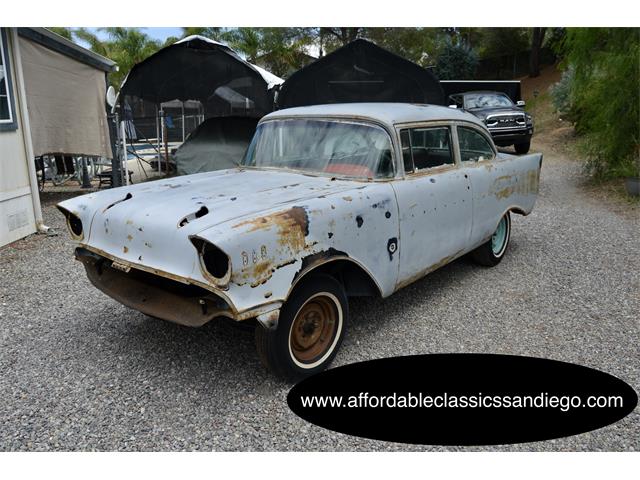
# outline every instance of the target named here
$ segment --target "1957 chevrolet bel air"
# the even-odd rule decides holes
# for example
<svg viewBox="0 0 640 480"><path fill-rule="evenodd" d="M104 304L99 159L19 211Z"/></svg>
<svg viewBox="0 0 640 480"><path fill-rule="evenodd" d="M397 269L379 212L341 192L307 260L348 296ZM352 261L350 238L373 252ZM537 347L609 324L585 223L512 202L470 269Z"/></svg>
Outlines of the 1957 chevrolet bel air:
<svg viewBox="0 0 640 480"><path fill-rule="evenodd" d="M481 265L494 266L503 258L510 239L510 212L526 215L532 211L537 196L542 154L515 156L498 153L486 127L473 115L448 108L424 105L377 103L353 103L295 108L273 112L262 119L241 163L237 168L155 181L90 194L59 203L72 236L79 244L75 252L93 285L118 301L151 316L190 326L200 326L221 315L240 321L256 318L256 345L263 362L277 374L294 379L321 371L332 361L345 334L349 296L387 296L468 252Z"/></svg>

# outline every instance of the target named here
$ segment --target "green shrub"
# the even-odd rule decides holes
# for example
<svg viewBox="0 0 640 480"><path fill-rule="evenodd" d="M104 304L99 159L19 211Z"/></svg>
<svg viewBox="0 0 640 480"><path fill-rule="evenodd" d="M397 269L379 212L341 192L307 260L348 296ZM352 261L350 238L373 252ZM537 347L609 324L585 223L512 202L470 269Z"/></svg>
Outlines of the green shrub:
<svg viewBox="0 0 640 480"><path fill-rule="evenodd" d="M478 64L478 58L473 49L463 44L457 44L447 41L442 51L437 58L435 69L436 75L442 80L454 80L473 79L476 68Z"/></svg>
<svg viewBox="0 0 640 480"><path fill-rule="evenodd" d="M566 119L571 120L572 103L571 100L571 87L574 77L574 69L569 66L562 74L560 81L554 84L551 88L551 95L553 104L557 112L558 112Z"/></svg>
<svg viewBox="0 0 640 480"><path fill-rule="evenodd" d="M567 64L574 69L573 77L570 81L569 104L576 131L582 138L580 145L582 152L588 157L587 167L596 177L607 178L639 174L640 156L639 142L640 128L640 28L576 28L568 29L564 46Z"/></svg>

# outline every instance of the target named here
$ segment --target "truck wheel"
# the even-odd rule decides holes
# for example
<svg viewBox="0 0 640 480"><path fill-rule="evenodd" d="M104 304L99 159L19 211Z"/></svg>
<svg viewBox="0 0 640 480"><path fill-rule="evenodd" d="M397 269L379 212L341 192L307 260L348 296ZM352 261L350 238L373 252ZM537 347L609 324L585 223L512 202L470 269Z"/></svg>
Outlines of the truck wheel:
<svg viewBox="0 0 640 480"><path fill-rule="evenodd" d="M302 284L296 287L281 309L277 327L271 331L258 324L255 331L256 347L263 364L276 375L295 381L322 371L328 366L335 356L344 336L346 320L348 316L348 301L342 285L333 277L326 275L314 275L304 280Z"/></svg>
<svg viewBox="0 0 640 480"><path fill-rule="evenodd" d="M490 239L475 250L471 252L472 259L477 263L484 266L491 267L497 265L501 260L506 252L510 237L510 231L511 225L510 214L508 211L500 221L496 230Z"/></svg>
<svg viewBox="0 0 640 480"><path fill-rule="evenodd" d="M530 148L530 141L528 141L524 143L519 143L514 145L515 150L517 154L525 154L529 152Z"/></svg>

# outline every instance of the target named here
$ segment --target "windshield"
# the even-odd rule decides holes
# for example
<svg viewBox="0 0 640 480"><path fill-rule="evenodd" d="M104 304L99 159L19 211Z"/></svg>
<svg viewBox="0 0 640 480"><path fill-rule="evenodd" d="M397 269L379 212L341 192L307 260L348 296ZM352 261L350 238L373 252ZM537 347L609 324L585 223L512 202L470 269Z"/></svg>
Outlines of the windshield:
<svg viewBox="0 0 640 480"><path fill-rule="evenodd" d="M513 103L509 97L503 94L497 93L477 93L475 94L469 94L465 95L464 100L465 108L467 109L491 107L506 107L513 106Z"/></svg>
<svg viewBox="0 0 640 480"><path fill-rule="evenodd" d="M390 137L383 128L367 124L336 120L288 119L270 121L260 124L242 162L246 166L299 170L308 172L360 178L387 178L393 176L393 167Z"/></svg>

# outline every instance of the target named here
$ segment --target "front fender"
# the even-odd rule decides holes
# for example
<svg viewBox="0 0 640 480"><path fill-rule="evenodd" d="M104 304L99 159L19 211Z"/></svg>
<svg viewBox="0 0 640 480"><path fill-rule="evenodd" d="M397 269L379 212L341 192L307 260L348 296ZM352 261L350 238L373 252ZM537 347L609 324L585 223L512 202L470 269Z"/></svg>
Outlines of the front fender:
<svg viewBox="0 0 640 480"><path fill-rule="evenodd" d="M351 259L369 272L385 297L394 291L398 270L398 209L393 191L389 183L377 182L360 186L348 191L295 202L260 214L233 220L198 233L197 236L214 244L230 257L232 271L226 294L239 313L267 304L279 305L286 300L291 289L298 277L335 256Z"/></svg>

